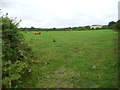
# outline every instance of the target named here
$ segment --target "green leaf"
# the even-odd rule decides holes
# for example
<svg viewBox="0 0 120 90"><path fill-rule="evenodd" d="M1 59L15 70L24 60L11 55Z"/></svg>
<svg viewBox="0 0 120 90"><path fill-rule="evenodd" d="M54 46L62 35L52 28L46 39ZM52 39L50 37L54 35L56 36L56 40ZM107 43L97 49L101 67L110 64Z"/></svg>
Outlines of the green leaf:
<svg viewBox="0 0 120 90"><path fill-rule="evenodd" d="M22 76L18 73L17 73L13 75L11 75L11 79L14 80L16 80L20 78Z"/></svg>

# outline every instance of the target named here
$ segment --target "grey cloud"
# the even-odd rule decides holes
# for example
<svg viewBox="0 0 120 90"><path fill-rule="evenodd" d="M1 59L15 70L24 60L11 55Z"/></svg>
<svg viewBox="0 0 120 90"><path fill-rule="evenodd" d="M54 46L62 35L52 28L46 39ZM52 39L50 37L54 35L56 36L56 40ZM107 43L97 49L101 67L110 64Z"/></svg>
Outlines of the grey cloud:
<svg viewBox="0 0 120 90"><path fill-rule="evenodd" d="M101 5L101 9L100 7L91 7L94 9L90 10L89 7L83 8L83 11L80 7L80 11L78 8L73 11L71 10L70 9L67 15L67 8L65 12L65 10L61 9L59 7L59 9L61 13L57 14L57 12L54 12L59 10L51 10L51 8L49 8L53 5L47 6L45 8L38 6L35 5L28 2L29 3L24 2L24 0L1 0L1 3L3 7L3 10L9 13L10 13L11 16L16 17L19 19L22 19L21 26L24 27L32 27L30 26L39 27L63 27L87 25L98 24L108 24L109 21L113 20L117 20L117 12L115 4L115 2L113 6L111 4L105 7L105 4L106 4L108 0L104 4L104 0L102 1L103 0L99 1L103 3L100 4ZM112 0L108 1L112 3L114 1ZM71 7L74 7L74 3L73 6ZM71 15L72 13L73 15L73 16ZM62 11L62 10L63 10L63 14ZM65 14L66 16L63 15ZM47 5L49 5L48 3ZM117 0L116 1L117 3ZM53 4L54 6L54 3ZM102 5L103 4L103 7ZM97 11L98 10L100 11Z"/></svg>
<svg viewBox="0 0 120 90"><path fill-rule="evenodd" d="M7 0L1 0L0 3L0 7L5 7L5 8L9 7L11 2Z"/></svg>

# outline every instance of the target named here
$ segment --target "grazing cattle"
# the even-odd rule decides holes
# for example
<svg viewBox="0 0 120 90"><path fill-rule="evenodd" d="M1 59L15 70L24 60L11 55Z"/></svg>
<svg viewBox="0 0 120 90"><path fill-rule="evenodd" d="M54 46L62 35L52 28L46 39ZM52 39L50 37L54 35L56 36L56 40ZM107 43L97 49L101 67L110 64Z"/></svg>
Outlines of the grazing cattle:
<svg viewBox="0 0 120 90"><path fill-rule="evenodd" d="M42 33L40 32L37 32L33 34L38 35Z"/></svg>

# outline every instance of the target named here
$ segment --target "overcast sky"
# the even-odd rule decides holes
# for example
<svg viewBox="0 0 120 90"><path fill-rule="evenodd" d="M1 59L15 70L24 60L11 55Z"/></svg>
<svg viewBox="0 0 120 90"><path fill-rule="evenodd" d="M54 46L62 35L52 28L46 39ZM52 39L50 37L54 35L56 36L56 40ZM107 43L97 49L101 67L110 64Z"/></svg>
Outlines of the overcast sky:
<svg viewBox="0 0 120 90"><path fill-rule="evenodd" d="M120 0L0 0L0 8L2 8L2 12L4 13L8 12L10 17L15 17L19 18L17 20L23 19L22 20L21 24L20 22L20 27L29 27L34 26L32 27L46 28L50 28L57 27L55 28L69 27L73 27L91 25L106 25L111 21L117 21L118 19L118 1Z"/></svg>

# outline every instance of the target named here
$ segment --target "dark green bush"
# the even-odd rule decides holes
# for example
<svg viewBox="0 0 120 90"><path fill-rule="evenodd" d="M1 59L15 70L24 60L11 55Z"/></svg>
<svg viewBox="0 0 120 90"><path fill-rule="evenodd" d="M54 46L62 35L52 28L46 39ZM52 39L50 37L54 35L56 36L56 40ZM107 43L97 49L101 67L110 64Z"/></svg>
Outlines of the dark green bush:
<svg viewBox="0 0 120 90"><path fill-rule="evenodd" d="M118 20L115 25L115 30L120 31L120 20Z"/></svg>
<svg viewBox="0 0 120 90"><path fill-rule="evenodd" d="M1 17L2 21L1 28L2 26L2 55L3 53L2 57L2 61L3 65L2 72L3 83L4 87L9 88L13 87L12 88L16 87L16 85L19 86L21 82L20 79L24 77L23 76L27 75L30 72L28 72L30 68L30 57L29 57L31 50L28 46L26 42L25 44L22 34L21 35L19 31L18 30L18 26L21 20L18 22L16 22L16 18L14 19L9 18L7 13L6 15Z"/></svg>

